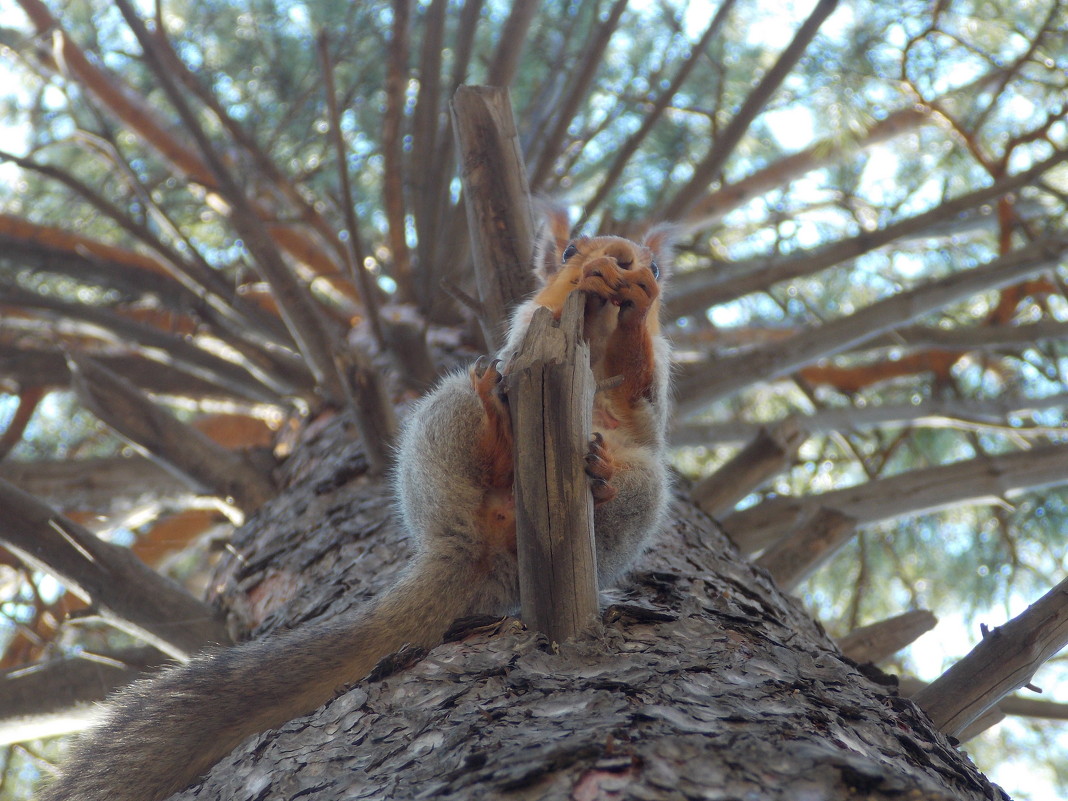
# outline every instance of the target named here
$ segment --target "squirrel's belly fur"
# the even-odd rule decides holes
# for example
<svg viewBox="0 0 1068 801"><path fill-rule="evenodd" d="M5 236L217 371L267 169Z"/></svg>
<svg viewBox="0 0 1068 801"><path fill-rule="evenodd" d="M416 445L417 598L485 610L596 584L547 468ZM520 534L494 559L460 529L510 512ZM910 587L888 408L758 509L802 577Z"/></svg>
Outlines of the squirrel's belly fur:
<svg viewBox="0 0 1068 801"><path fill-rule="evenodd" d="M509 520L512 456L507 406L494 395L485 372L449 375L415 407L398 445L395 484L400 516L415 545L413 560L397 583L368 608L236 646L210 650L190 661L126 688L111 701L102 722L75 746L60 777L42 792L41 801L159 801L191 783L247 737L318 708L344 686L365 677L378 660L408 644L432 648L455 618L473 614L507 614L519 606L513 519ZM623 383L598 395L593 427L601 433L612 489L594 509L599 580L610 585L624 572L664 520L668 491L664 446L668 400L668 345L659 333L656 317L659 294L657 260L666 268L669 257L665 236L653 232L643 246L611 236L567 242L565 224L554 218L541 251L547 288L516 313L505 354L516 348L535 305L547 305L558 313L568 293L580 288L596 301L587 306L587 330L599 380L621 372Z"/></svg>

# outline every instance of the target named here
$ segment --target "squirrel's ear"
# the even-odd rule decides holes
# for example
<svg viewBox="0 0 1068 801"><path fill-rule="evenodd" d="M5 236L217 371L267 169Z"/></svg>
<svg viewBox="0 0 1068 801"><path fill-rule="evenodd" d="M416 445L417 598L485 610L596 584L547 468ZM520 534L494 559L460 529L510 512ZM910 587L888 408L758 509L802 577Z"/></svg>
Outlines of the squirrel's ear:
<svg viewBox="0 0 1068 801"><path fill-rule="evenodd" d="M534 212L542 218L542 223L535 241L534 254L534 270L542 281L546 281L561 267L563 260L563 253L570 241L570 223L566 210L545 201L535 201Z"/></svg>
<svg viewBox="0 0 1068 801"><path fill-rule="evenodd" d="M671 274L676 243L682 232L682 227L674 223L659 223L651 228L646 234L641 244L650 250L653 255L653 259L659 269L659 276L662 281Z"/></svg>

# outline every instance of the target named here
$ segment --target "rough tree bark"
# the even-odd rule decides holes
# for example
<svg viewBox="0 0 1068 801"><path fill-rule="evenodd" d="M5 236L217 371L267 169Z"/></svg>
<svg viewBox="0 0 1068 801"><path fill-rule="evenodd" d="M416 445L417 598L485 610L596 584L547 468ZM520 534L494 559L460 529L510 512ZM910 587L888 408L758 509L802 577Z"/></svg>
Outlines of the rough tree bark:
<svg viewBox="0 0 1068 801"><path fill-rule="evenodd" d="M994 799L1004 797L910 701L897 697L892 680L851 663L792 599L780 592L766 573L749 563L679 488L669 526L626 585L606 594L602 630L577 642L554 644L512 619L469 621L421 661L416 654L381 665L373 679L345 689L316 713L251 738L215 767L201 785L174 796L189 801L265 798L743 798ZM312 426L312 436L285 465L284 490L240 531L213 584L218 601L257 636L362 603L396 577L405 560L405 537L389 514L389 484L369 476L350 422L339 416Z"/></svg>

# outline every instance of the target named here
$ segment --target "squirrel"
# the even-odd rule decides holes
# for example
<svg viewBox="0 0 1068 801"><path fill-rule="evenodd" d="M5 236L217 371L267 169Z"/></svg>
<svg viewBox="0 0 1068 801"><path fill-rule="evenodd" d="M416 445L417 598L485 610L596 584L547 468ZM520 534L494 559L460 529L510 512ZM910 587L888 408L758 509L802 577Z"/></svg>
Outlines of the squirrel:
<svg viewBox="0 0 1068 801"><path fill-rule="evenodd" d="M228 648L217 648L118 692L101 721L72 750L60 776L39 796L46 801L159 801L191 784L247 737L313 711L334 696L337 689L366 677L379 660L408 644L428 648L438 644L451 623L461 616L513 614L519 603L514 513L512 433L507 405L499 390L502 363L518 348L534 310L543 305L559 316L570 292L586 292L584 335L589 342L594 377L608 387L596 394L593 413L594 437L585 463L592 494L599 586L615 584L665 519L669 485L665 448L669 396L669 344L659 331L660 282L670 266L672 227L654 227L640 244L615 236L571 238L566 214L552 211L534 252L542 288L515 311L499 361L480 360L466 373L451 374L415 405L398 444L394 480L400 518L415 542L415 555L397 583L367 608Z"/></svg>

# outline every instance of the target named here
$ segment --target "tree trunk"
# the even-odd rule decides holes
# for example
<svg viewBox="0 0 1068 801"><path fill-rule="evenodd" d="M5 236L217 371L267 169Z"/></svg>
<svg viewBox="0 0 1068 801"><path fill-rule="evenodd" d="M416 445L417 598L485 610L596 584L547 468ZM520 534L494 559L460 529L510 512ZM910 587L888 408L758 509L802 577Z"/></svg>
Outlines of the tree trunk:
<svg viewBox="0 0 1068 801"><path fill-rule="evenodd" d="M402 654L313 714L251 738L215 767L200 786L174 796L181 799L498 798L748 798L991 799L1004 797L910 701L897 697L892 681L845 659L816 622L746 559L679 488L670 525L625 585L606 593L602 624L575 642L553 644L513 619L468 621L426 656ZM229 611L259 635L360 604L391 582L405 562L404 534L390 516L388 481L370 477L350 422L338 417L312 424L309 440L286 462L283 490L239 532L213 586Z"/></svg>

